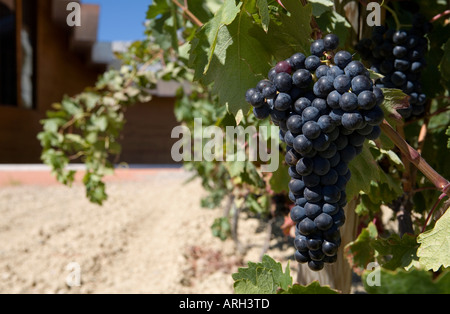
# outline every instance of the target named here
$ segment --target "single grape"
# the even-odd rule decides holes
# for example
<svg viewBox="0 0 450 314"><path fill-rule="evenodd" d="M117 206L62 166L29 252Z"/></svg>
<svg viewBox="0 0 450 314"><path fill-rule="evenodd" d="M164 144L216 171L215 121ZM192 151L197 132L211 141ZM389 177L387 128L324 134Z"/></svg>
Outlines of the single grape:
<svg viewBox="0 0 450 314"><path fill-rule="evenodd" d="M353 78L359 75L363 75L367 71L364 65L359 61L351 61L344 69L344 73L351 78Z"/></svg>
<svg viewBox="0 0 450 314"><path fill-rule="evenodd" d="M344 69L352 60L352 55L347 51L341 50L335 54L334 61L334 63L342 69Z"/></svg>
<svg viewBox="0 0 450 314"><path fill-rule="evenodd" d="M318 120L320 116L320 112L317 108L313 107L308 107L303 110L302 115L303 122L313 121L317 121Z"/></svg>
<svg viewBox="0 0 450 314"><path fill-rule="evenodd" d="M333 256L337 253L338 247L339 246L334 243L326 240L324 240L322 244L322 251L325 255L329 256Z"/></svg>
<svg viewBox="0 0 450 314"><path fill-rule="evenodd" d="M303 125L302 130L303 134L310 140L314 140L314 139L318 138L321 133L321 129L318 123L314 121L308 121Z"/></svg>
<svg viewBox="0 0 450 314"><path fill-rule="evenodd" d="M293 85L301 88L303 87L307 87L312 81L312 77L311 72L305 69L300 69L296 71L295 71L293 75L292 76L292 81Z"/></svg>
<svg viewBox="0 0 450 314"><path fill-rule="evenodd" d="M322 261L314 261L312 260L308 262L308 266L311 270L315 271L319 271L323 269L324 267L324 262Z"/></svg>
<svg viewBox="0 0 450 314"><path fill-rule="evenodd" d="M292 70L291 66L288 61L281 61L276 64L275 69L276 72L279 73L285 72L286 73L291 74Z"/></svg>
<svg viewBox="0 0 450 314"><path fill-rule="evenodd" d="M286 93L282 92L276 96L274 103L274 108L280 111L285 111L291 108L292 100L290 95Z"/></svg>
<svg viewBox="0 0 450 314"><path fill-rule="evenodd" d="M303 135L298 135L294 140L293 144L293 148L299 153L303 155L311 151L313 147L312 142Z"/></svg>
<svg viewBox="0 0 450 314"><path fill-rule="evenodd" d="M358 108L358 96L356 96L356 94L348 92L346 92L341 96L339 104L341 109L348 112L348 111L352 111Z"/></svg>
<svg viewBox="0 0 450 314"><path fill-rule="evenodd" d="M325 53L324 41L321 39L317 39L319 40L316 40L311 44L310 49L311 54L312 54L319 57L323 56L324 51Z"/></svg>
<svg viewBox="0 0 450 314"><path fill-rule="evenodd" d="M315 225L314 221L308 218L304 218L298 225L298 227L300 234L304 235L308 235L314 233L317 229L316 225Z"/></svg>
<svg viewBox="0 0 450 314"><path fill-rule="evenodd" d="M372 91L373 84L371 80L366 76L362 75L357 75L359 76L354 77L351 82L352 88L352 92L358 95L363 91L368 91L366 90Z"/></svg>
<svg viewBox="0 0 450 314"><path fill-rule="evenodd" d="M338 76L334 79L333 86L336 90L338 92L341 94L345 94L344 93L349 91L351 87L351 79L349 76L345 75L342 75Z"/></svg>
<svg viewBox="0 0 450 314"><path fill-rule="evenodd" d="M319 57L318 57L314 55L307 57L305 60L305 68L311 72L315 71L321 64Z"/></svg>
<svg viewBox="0 0 450 314"><path fill-rule="evenodd" d="M307 217L311 219L315 219L318 215L320 215L322 211L322 207L320 204L309 202L307 202L304 207L305 214Z"/></svg>
<svg viewBox="0 0 450 314"><path fill-rule="evenodd" d="M323 39L323 41L324 47L326 51L331 51L337 49L339 45L339 38L337 35L333 34L327 34Z"/></svg>
<svg viewBox="0 0 450 314"><path fill-rule="evenodd" d="M292 114L288 119L286 123L287 125L287 127L292 134L300 134L303 126L303 121L301 116L296 114Z"/></svg>
<svg viewBox="0 0 450 314"><path fill-rule="evenodd" d="M298 206L295 206L291 209L290 214L291 219L295 222L299 222L306 218L307 218L305 209L303 207L296 205Z"/></svg>
<svg viewBox="0 0 450 314"><path fill-rule="evenodd" d="M292 86L292 82L291 75L285 72L280 72L282 73L278 73L274 78L273 82L278 90L278 91L283 92L289 92Z"/></svg>
<svg viewBox="0 0 450 314"><path fill-rule="evenodd" d="M306 59L305 55L301 53L296 53L290 57L290 61L289 62L291 66L294 71L304 68L305 59Z"/></svg>

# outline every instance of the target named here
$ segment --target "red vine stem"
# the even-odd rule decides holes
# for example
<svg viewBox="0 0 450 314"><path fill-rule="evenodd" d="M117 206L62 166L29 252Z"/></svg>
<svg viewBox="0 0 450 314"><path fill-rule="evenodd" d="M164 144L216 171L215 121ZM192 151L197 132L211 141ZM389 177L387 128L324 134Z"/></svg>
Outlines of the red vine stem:
<svg viewBox="0 0 450 314"><path fill-rule="evenodd" d="M431 19L430 22L432 23L436 21L442 17L450 14L450 10L447 10L443 12L439 14L438 14Z"/></svg>
<svg viewBox="0 0 450 314"><path fill-rule="evenodd" d="M187 6L184 6L181 4L176 0L172 0L172 2L180 8L191 20L191 21L199 27L203 27L203 23L189 10Z"/></svg>
<svg viewBox="0 0 450 314"><path fill-rule="evenodd" d="M443 193L440 196L433 206L425 221L424 226L422 228L421 233L423 233L425 231L426 227L434 212L441 200L447 195Z"/></svg>
<svg viewBox="0 0 450 314"><path fill-rule="evenodd" d="M412 190L412 193L417 193L422 191L431 190L436 190L438 189L434 186L430 186L426 187L423 187Z"/></svg>
<svg viewBox="0 0 450 314"><path fill-rule="evenodd" d="M380 126L383 131L393 142L400 150L404 156L422 172L444 195L450 196L450 182L438 173L423 159L421 155L404 140L392 127L385 119Z"/></svg>

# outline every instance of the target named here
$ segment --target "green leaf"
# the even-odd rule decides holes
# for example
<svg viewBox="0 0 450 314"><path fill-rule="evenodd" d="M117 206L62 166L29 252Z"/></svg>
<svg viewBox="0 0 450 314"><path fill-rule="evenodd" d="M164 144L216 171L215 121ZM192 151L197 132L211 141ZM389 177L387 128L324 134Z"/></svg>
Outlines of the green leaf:
<svg viewBox="0 0 450 314"><path fill-rule="evenodd" d="M328 286L321 286L319 282L317 281L313 281L313 282L306 286L298 285L300 284L295 284L287 289L288 290L282 290L277 293L279 294L339 294L339 292L333 289L332 289Z"/></svg>
<svg viewBox="0 0 450 314"><path fill-rule="evenodd" d="M288 184L291 178L290 178L287 165L284 163L280 163L279 167L278 168L275 172L273 172L269 182L273 193L279 193L288 192ZM279 160L283 160L284 157L280 154Z"/></svg>
<svg viewBox="0 0 450 314"><path fill-rule="evenodd" d="M397 111L397 109L407 108L409 105L409 97L404 92L399 89L385 88L381 88L384 95L384 100L381 106L385 114L385 118L391 125L395 127L398 123L402 123L402 117Z"/></svg>
<svg viewBox="0 0 450 314"><path fill-rule="evenodd" d="M346 191L347 195L347 199L350 200L354 198L358 195L360 191L369 191L370 189L372 180L379 181L380 177L380 169L373 157L366 142L363 147L362 153L357 156L354 160L349 163L349 168L351 172L351 178L348 182Z"/></svg>
<svg viewBox="0 0 450 314"><path fill-rule="evenodd" d="M152 37L155 43L157 43L164 50L171 48L178 50L178 40L177 31L182 26L177 13L177 7L172 1L164 0L155 0L149 7L147 14L147 23L148 35Z"/></svg>
<svg viewBox="0 0 450 314"><path fill-rule="evenodd" d="M67 120L59 118L50 118L52 119L47 119L40 121L43 123L43 127L44 131L49 132L55 133L58 132L59 128L60 127L64 125L67 121Z"/></svg>
<svg viewBox="0 0 450 314"><path fill-rule="evenodd" d="M448 39L444 46L444 54L439 65L439 71L440 69L442 79L447 82L448 85L450 82L450 39Z"/></svg>
<svg viewBox="0 0 450 314"><path fill-rule="evenodd" d="M288 13L280 11L277 17L277 23L272 23L268 33L268 37L264 39L266 48L278 60L286 59L296 52L302 52L308 55L310 54L310 45L312 29L311 28L310 23L312 15L312 6L308 3L305 7L296 0L283 0L282 2Z"/></svg>
<svg viewBox="0 0 450 314"><path fill-rule="evenodd" d="M317 17L321 16L324 12L331 11L334 5L333 1L329 0L310 0L307 2L311 3L312 7L312 14L316 17Z"/></svg>
<svg viewBox="0 0 450 314"><path fill-rule="evenodd" d="M319 27L323 32L336 34L340 40L340 46L344 48L348 36L351 30L351 25L346 18L333 10L322 13L320 17L316 18L317 23Z"/></svg>
<svg viewBox="0 0 450 314"><path fill-rule="evenodd" d="M67 97L63 99L63 100L61 103L63 109L71 115L75 116L81 114L82 112L82 108L76 102L71 99Z"/></svg>
<svg viewBox="0 0 450 314"><path fill-rule="evenodd" d="M265 32L267 32L269 27L270 19L269 11L268 6L267 0L257 0L256 3L257 8L258 6L259 13L261 20L262 27Z"/></svg>
<svg viewBox="0 0 450 314"><path fill-rule="evenodd" d="M231 226L228 217L220 217L215 219L211 227L212 232L213 236L217 237L224 241L230 236L231 232Z"/></svg>
<svg viewBox="0 0 450 314"><path fill-rule="evenodd" d="M445 272L434 281L431 273L427 271L414 269L410 271L400 270L392 271L381 268L379 270L380 282L379 280L380 285L369 286L367 279L371 272L367 271L363 274L362 280L366 291L372 294L445 294L449 293L449 272Z"/></svg>
<svg viewBox="0 0 450 314"><path fill-rule="evenodd" d="M149 20L155 18L159 15L161 14L168 13L169 11L169 6L167 1L165 0L153 0L151 4L148 9L146 18Z"/></svg>
<svg viewBox="0 0 450 314"><path fill-rule="evenodd" d="M210 55L210 47L207 36L203 32L199 33L192 43L190 64L195 70L195 79L206 85L213 83L212 92L219 96L219 104L223 106L228 106L228 111L236 116L239 111L248 112L250 106L245 100L245 92L251 87L256 85L263 77L260 73L267 73L270 68L269 62L271 57L265 50L264 43L254 37L255 33L249 34L251 28L255 27L255 32L261 37L264 32L261 28L255 26L252 18L245 12L241 12L237 17L230 25L222 26L218 32L214 51L214 55ZM212 59L208 61L209 55ZM206 74L203 72L207 70Z"/></svg>
<svg viewBox="0 0 450 314"><path fill-rule="evenodd" d="M244 172L245 171L246 163L245 161L229 161L224 163L229 173L232 178L236 177L240 177Z"/></svg>
<svg viewBox="0 0 450 314"><path fill-rule="evenodd" d="M379 255L377 259L383 267L390 270L394 270L401 267L407 270L411 267L412 263L418 259L416 253L418 245L415 236L406 234L405 233L401 239L398 234L393 234L385 239L380 237L370 242L370 245L377 251Z"/></svg>
<svg viewBox="0 0 450 314"><path fill-rule="evenodd" d="M235 19L240 10L242 3L236 4L235 0L225 0L222 6L211 20L203 26L200 32L202 32L208 41L209 47L207 55L207 62L204 68L203 73L204 74L207 72L212 60L219 39L219 33L221 28L232 23ZM221 63L225 63L225 60L221 59Z"/></svg>
<svg viewBox="0 0 450 314"><path fill-rule="evenodd" d="M442 266L446 268L450 266L450 212L448 209L436 222L434 228L418 235L417 241L420 245L417 252L420 264L429 269L436 271Z"/></svg>
<svg viewBox="0 0 450 314"><path fill-rule="evenodd" d="M447 144L447 148L450 148L450 125L447 129L445 134L448 136L449 136L449 138Z"/></svg>
<svg viewBox="0 0 450 314"><path fill-rule="evenodd" d="M345 255L349 263L357 274L361 274L367 264L375 260L375 250L369 245L373 240L377 238L378 232L376 226L371 221L368 226L363 229L355 241L353 241L346 245L344 249Z"/></svg>
<svg viewBox="0 0 450 314"><path fill-rule="evenodd" d="M368 70L370 75L370 79L375 80L380 79L384 77L385 76L381 74L374 71L370 69L366 69Z"/></svg>
<svg viewBox="0 0 450 314"><path fill-rule="evenodd" d="M241 175L241 177L242 181L256 187L264 188L265 186L265 182L262 178L260 173L258 171L254 164L248 161L246 164L245 170Z"/></svg>
<svg viewBox="0 0 450 314"><path fill-rule="evenodd" d="M209 8L208 7L208 2L212 2L210 1L198 0L187 0L189 10L193 13L193 15L197 17L201 22L206 23L213 18L213 14Z"/></svg>
<svg viewBox="0 0 450 314"><path fill-rule="evenodd" d="M285 271L283 272L282 266L270 257L265 254L261 263L248 262L248 268L239 268L237 273L231 274L234 281L234 290L236 294L275 294L279 288L286 289L292 284L292 278L289 271L289 265L287 265Z"/></svg>
<svg viewBox="0 0 450 314"><path fill-rule="evenodd" d="M98 130L102 132L106 131L108 124L108 120L106 116L97 116L93 115L92 117L91 115L91 122Z"/></svg>
<svg viewBox="0 0 450 314"><path fill-rule="evenodd" d="M265 194L259 197L251 194L247 197L245 202L249 209L251 211L261 215L268 215L270 212L270 198L269 196Z"/></svg>

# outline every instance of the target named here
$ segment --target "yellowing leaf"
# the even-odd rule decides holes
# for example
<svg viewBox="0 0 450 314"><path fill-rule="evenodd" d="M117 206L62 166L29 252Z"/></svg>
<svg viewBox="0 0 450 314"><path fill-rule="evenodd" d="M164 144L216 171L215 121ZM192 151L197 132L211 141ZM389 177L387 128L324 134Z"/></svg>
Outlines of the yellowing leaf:
<svg viewBox="0 0 450 314"><path fill-rule="evenodd" d="M445 214L439 218L434 227L434 228L423 233L418 236L417 241L420 245L417 252L417 256L419 257L419 263L428 269L433 269L433 271L437 271L442 266L445 268L450 266L450 212L448 209Z"/></svg>

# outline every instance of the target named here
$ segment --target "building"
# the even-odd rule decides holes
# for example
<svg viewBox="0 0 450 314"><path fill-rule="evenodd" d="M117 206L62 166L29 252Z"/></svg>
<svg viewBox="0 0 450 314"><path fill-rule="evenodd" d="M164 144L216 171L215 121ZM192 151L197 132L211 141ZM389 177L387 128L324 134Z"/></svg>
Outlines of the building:
<svg viewBox="0 0 450 314"><path fill-rule="evenodd" d="M111 45L107 43L97 43L98 18L102 11L97 5L81 4L81 27L71 27L67 25L68 3L81 1L53 0L0 0L0 163L40 163L41 148L36 136L41 130L40 120L44 118L52 103L61 101L64 95L74 95L93 85L99 75L105 71L110 60L105 52ZM129 109L126 115L127 123L123 132L121 162L145 164L160 164L173 163L169 153L173 142L170 137L171 130L177 123L173 114L174 98L172 93L164 93L155 96L151 102L144 104L137 104Z"/></svg>

